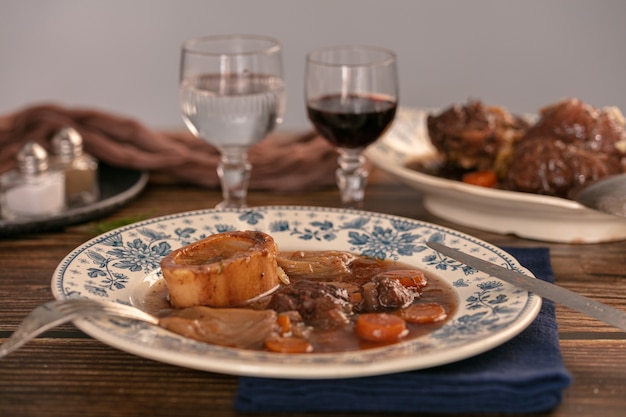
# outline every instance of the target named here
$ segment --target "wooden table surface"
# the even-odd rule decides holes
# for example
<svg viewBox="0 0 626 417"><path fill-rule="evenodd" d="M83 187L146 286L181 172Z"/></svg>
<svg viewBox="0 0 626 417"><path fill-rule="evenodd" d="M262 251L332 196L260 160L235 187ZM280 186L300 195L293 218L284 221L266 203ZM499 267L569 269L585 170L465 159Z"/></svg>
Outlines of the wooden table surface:
<svg viewBox="0 0 626 417"><path fill-rule="evenodd" d="M267 415L235 413L232 404L237 384L237 377L181 368L145 359L117 350L89 337L69 323L50 331L0 361L0 416L178 416L210 416L219 417L253 415L262 417ZM591 245L551 244L489 233L443 221L425 211L418 193L404 185L395 182L376 172L367 190L365 209L418 219L448 226L498 245L525 247L549 246L557 284L626 311L626 241ZM565 391L563 403L549 416L624 416L626 412L626 334L564 307L557 306L560 340L565 363L573 377L573 384ZM24 317L36 306L52 299L50 280L55 267L70 251L94 235L86 225L76 225L60 231L0 239L0 342L9 337ZM138 198L100 221L123 219L133 216L157 216L212 207L221 200L221 192L196 187L151 182ZM293 204L323 206L338 206L338 194L333 187L313 192L286 194L254 191L249 194L249 205ZM348 413L324 413L328 416L355 416ZM314 416L319 414L293 414L297 416Z"/></svg>

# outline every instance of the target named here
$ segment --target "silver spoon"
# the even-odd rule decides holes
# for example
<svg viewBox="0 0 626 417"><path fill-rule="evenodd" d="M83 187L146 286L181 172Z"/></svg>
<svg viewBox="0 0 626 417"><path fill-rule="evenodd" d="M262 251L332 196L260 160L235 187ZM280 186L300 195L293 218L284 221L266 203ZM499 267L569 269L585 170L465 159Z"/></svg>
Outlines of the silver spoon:
<svg viewBox="0 0 626 417"><path fill-rule="evenodd" d="M626 217L626 174L619 174L602 179L584 187L576 192L572 193L571 198L581 204L589 208L599 211L617 216Z"/></svg>

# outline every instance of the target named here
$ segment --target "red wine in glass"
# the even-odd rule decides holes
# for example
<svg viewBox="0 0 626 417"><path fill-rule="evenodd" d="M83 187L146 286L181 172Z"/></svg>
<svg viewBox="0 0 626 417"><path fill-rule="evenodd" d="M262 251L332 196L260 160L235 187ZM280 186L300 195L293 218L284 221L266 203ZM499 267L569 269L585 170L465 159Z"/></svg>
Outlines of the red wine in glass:
<svg viewBox="0 0 626 417"><path fill-rule="evenodd" d="M368 174L363 153L367 146L379 139L394 119L398 100L398 79L395 53L387 49L373 46L353 45L341 45L315 49L307 54L305 72L305 100L309 119L319 134L336 147L339 154L336 174L343 207L362 208L364 195Z"/></svg>
<svg viewBox="0 0 626 417"><path fill-rule="evenodd" d="M370 95L350 94L344 97L339 94L333 94L310 100L307 104L308 116L319 133L330 142L341 148L364 148L377 140L389 126L395 117L397 103L395 99L381 95Z"/></svg>

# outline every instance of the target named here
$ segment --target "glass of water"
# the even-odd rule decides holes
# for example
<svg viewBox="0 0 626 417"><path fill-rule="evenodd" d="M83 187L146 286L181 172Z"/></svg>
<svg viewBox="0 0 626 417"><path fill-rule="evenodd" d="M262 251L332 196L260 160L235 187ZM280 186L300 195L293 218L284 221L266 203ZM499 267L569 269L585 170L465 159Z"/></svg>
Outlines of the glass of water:
<svg viewBox="0 0 626 417"><path fill-rule="evenodd" d="M248 186L252 167L247 157L249 147L264 139L282 120L285 107L285 84L283 78L281 44L273 38L254 35L224 35L190 39L183 43L181 56L179 94L182 116L186 125L194 135L214 146L220 151L221 157L217 170L221 183L223 199L217 208L238 208L246 206Z"/></svg>

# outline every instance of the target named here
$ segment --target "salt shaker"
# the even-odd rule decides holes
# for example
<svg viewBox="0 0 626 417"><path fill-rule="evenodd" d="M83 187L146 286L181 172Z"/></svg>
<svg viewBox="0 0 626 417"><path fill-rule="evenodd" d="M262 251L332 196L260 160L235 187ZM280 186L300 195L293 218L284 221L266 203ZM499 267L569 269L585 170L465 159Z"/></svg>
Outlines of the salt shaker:
<svg viewBox="0 0 626 417"><path fill-rule="evenodd" d="M54 155L53 162L54 166L65 172L65 180L66 200L69 207L73 207L85 205L92 203L98 200L99 196L99 187L97 175L98 171L98 161L92 156L83 151L83 142L82 137L79 132L70 127L65 127L55 134L52 140L52 144Z"/></svg>
<svg viewBox="0 0 626 417"><path fill-rule="evenodd" d="M42 146L34 142L29 142L22 147L17 155L17 168L0 176L0 202L2 217L11 220L23 218L34 218L55 215L65 210L65 181L63 172L50 167L48 153Z"/></svg>

